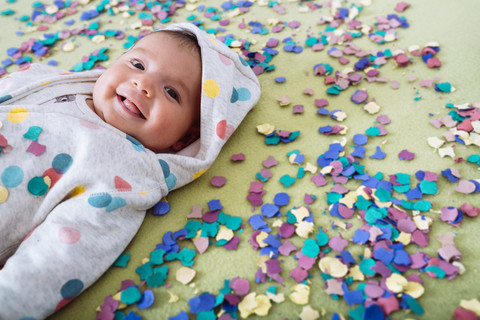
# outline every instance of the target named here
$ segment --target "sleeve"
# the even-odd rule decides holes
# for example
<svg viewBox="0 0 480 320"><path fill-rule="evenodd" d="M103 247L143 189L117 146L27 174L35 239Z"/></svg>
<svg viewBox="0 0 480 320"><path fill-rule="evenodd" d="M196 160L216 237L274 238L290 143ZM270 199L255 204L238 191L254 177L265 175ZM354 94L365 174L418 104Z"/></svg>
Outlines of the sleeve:
<svg viewBox="0 0 480 320"><path fill-rule="evenodd" d="M127 246L139 228L144 218L146 210L134 210L123 202L110 199L108 208L102 201L102 194L98 194L97 202L88 201L84 196L77 196L59 204L49 215L22 243L14 255L8 260L0 274L0 319L20 319L25 318L42 319L66 305L100 277L112 264Z"/></svg>

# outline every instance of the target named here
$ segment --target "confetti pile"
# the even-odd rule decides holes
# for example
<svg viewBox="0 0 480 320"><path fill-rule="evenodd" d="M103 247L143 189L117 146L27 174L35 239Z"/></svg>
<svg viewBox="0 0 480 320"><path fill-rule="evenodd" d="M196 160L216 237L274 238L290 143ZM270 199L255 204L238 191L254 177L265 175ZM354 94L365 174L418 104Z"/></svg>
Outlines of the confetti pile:
<svg viewBox="0 0 480 320"><path fill-rule="evenodd" d="M275 74L271 85L282 88L283 95L256 108L276 108L294 118L313 110L319 125L311 131L304 127L278 129L275 118L256 126L256 132L248 132L263 141L262 163L253 163L246 152L229 155L232 167L247 164L254 172L248 185L236 185L236 192L245 197L248 217L225 214L238 208L224 209L220 199L204 199L209 209L194 204L183 228L166 232L140 265L126 252L113 265L119 268L135 268L136 278L122 281L120 289L105 298L97 310L97 319L142 319L142 310L152 308L162 314L162 305L187 300L189 308L169 317L174 320L199 319L235 319L256 316L270 317L277 306L297 304L303 309L291 319L319 319L327 315L332 319L387 319L395 314L420 316L426 313L421 297L428 294L424 281L451 281L470 270L462 262L463 254L455 245L456 232L435 233L435 225L446 224L456 229L480 215L480 180L461 174L458 164L463 163L475 169L480 169L480 103L442 103L443 108L427 122L440 132L424 142L441 158L451 158L450 167L436 173L420 167L413 173L385 173L372 169L371 163L382 160L414 163L418 158L409 146L401 147L396 155L387 154L384 144L394 118L384 111L388 101L377 101L369 87L389 83L383 90L398 90L408 68L441 70L442 50L437 42L401 48L394 43L405 35L410 25L406 16L412 4L399 2L391 9L394 13L376 15L373 23L361 22L362 12L370 2L348 3L335 0L319 3L299 1L223 1L217 7L194 1L59 1L51 3L34 2L29 15L19 15L12 9L1 9L2 19L15 19L25 26L16 33L22 43L1 53L0 77L37 61L59 66L54 56L80 50L82 39L94 43L98 49L65 67L73 72L108 67L111 44L127 49L146 34L171 22L188 21L200 27L242 55L262 82L270 72ZM256 261L251 261L257 271L249 276L224 279L224 285L215 292L201 292L193 282L201 275L194 264L208 249L234 251L246 245L258 254ZM303 96L312 99L311 106L295 102L289 77L276 73L275 58L283 54L300 64L305 53L318 54L317 63L301 67L316 78L315 87L302 89ZM478 297L456 297L459 306L450 313L456 319L479 319L480 303ZM314 280L335 302L348 306L348 315L317 307ZM418 86L444 97L456 90L451 83L436 78L419 80ZM223 196L221 189L236 181L234 176L221 176L214 173L202 182ZM362 132L352 132L346 124L358 111L374 117ZM442 186L452 186L453 193L471 197L456 208L441 200ZM42 145L37 142L41 129L33 127L24 136L33 142L28 151L36 155L42 153ZM302 19L286 21L288 11L316 15L316 26L303 25ZM196 289L193 297L179 297L170 290L172 286L188 286ZM172 209L165 198L151 212L162 217ZM382 74L387 67L402 75L392 81ZM269 11L269 17L250 19L257 8ZM121 29L111 29L110 18L127 22ZM303 138L312 142L309 151L296 146ZM0 152L9 147L7 137L0 135ZM348 105L336 105L339 95L349 96ZM170 301L159 300L159 292L169 293ZM406 77L409 86L418 80L414 74ZM329 141L325 146L314 142L318 136ZM294 200L294 194L304 194L303 203ZM30 33L42 36L23 41ZM301 187L306 185L315 192L305 192ZM417 94L412 103L422 98L415 86Z"/></svg>

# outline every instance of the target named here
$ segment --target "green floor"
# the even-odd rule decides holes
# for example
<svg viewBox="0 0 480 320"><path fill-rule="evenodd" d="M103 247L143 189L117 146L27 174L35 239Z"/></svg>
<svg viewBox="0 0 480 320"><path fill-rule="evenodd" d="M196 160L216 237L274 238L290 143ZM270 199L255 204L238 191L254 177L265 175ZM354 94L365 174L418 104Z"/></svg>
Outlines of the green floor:
<svg viewBox="0 0 480 320"><path fill-rule="evenodd" d="M351 153L352 137L374 125L378 114L387 115L391 120L385 136L369 138L364 159L357 159L369 174L383 173L385 177L398 173L415 174L419 169L439 174L437 194L424 197L434 205L425 215L434 220L429 233L430 244L422 249L411 244L406 248L411 254L421 250L435 257L440 246L437 235L455 233L455 246L462 254L460 261L467 271L452 280L430 278L424 272L410 271L406 274L420 274L426 291L418 300L425 311L423 317L404 310L394 313L391 319L450 319L462 300L479 299L480 271L478 256L480 219L465 217L458 228L440 220L439 213L443 206L459 207L466 202L480 208L480 196L455 192L455 185L441 175L441 170L458 167L463 179L480 179L479 165L467 162L455 163L451 157L441 158L426 142L430 136L440 137L446 131L445 127L437 129L428 121L446 116L449 110L443 107L448 103L461 104L478 102L480 78L478 28L479 1L411 0L411 7L398 15L406 17L410 27L397 29L398 40L381 45L375 44L365 36L353 42L364 50L407 49L414 44L422 47L433 40L440 45L439 59L442 63L441 69L429 69L417 56L408 67L396 67L391 59L379 69L381 76L389 79L388 83L369 83L365 81L336 95L327 95L324 77L313 75L313 67L318 63L329 63L337 72L352 66L356 59L349 56L351 63L342 67L336 59L326 55L331 46L322 51L314 52L304 44L307 35L318 35L326 26L317 24L322 16L330 16L327 7L304 13L298 9L306 7L306 2L282 1L286 13L282 15L257 0L246 14L232 18L223 35L231 33L236 37L253 41L250 51L259 50L271 38L282 40L290 36L304 48L302 53L285 52L281 43L276 49L280 52L271 62L276 70L259 75L262 88L262 98L232 137L213 166L200 178L189 185L168 195L167 199L171 209L167 215L160 217L149 214L135 238L125 251L131 258L126 268L112 267L92 286L50 319L93 319L106 296L115 294L121 288L121 281L128 279L140 282L135 270L162 239L165 232L183 229L193 206L202 206L205 212L211 199L220 199L225 214L241 217L244 225L238 250L229 251L214 244L202 255L196 254L193 267L196 272L193 286L181 284L175 280L175 271L182 266L178 261L169 263L168 289L164 286L154 289L155 301L153 307L143 310L131 305L124 313L132 311L146 319L166 319L190 308L187 300L205 291L217 295L227 279L242 277L250 280L251 290L262 295L269 286L276 285L278 292L285 294L285 302L273 305L266 319L298 319L303 307L292 302L288 297L295 282L288 274L296 265L293 255L281 257L285 286L273 281L262 284L254 284L260 252L253 250L249 240L253 230L248 221L251 215L260 213L260 207L253 208L247 198L250 185L263 167L261 162L272 156L280 163L271 169L273 175L264 185L264 203L272 203L276 193L287 192L291 197L288 205L281 208L282 215L294 207L303 206L305 193L316 195L317 200L309 207L314 216L315 228L324 227L331 238L341 233L344 239L351 239L356 229L362 224L356 215L349 222L354 226L348 230L332 229L332 223L340 220L328 214L327 193L333 185L330 175L326 186L318 187L309 179L314 175L308 172L288 188L279 181L285 174L295 176L299 167L289 163L287 153L297 150L312 164L336 141L346 138L345 151ZM103 14L87 23L80 20L81 13L101 3L96 0L78 8L78 13L48 26L50 30L33 32L18 18L33 11L31 2L19 0L13 3L0 0L0 10L13 9L14 15L1 15L0 60L7 59L6 50L32 38L39 39L42 34L85 25L100 19L100 30L123 30L130 35L138 35L139 31L130 29L138 20L138 12L127 18ZM127 41L110 39L98 44L81 35L64 41L72 41L76 48L69 52L61 50L61 41L55 45L50 56L42 59L33 56L33 62L56 60L63 69L70 69L95 49L107 47L110 59L102 64L106 66L123 52L122 45ZM349 308L342 296L337 300L327 294L317 262L311 270L309 304L313 309L326 311L322 319L331 319L335 312L347 317ZM300 131L299 137L290 144L266 145L263 135L257 133L257 126L266 123L274 125L277 130ZM367 25L374 25L376 17L392 13L397 1L377 0L362 9L357 19ZM374 99L381 109L377 114L371 115L349 99L356 89L368 91L369 100ZM314 100L322 98L329 100L328 110L342 109L348 116L343 122L334 121L330 117L317 115ZM437 78L439 82L450 82L457 90L451 93L436 92L433 88L420 87L420 80ZM203 20L206 28L217 28L219 23L204 17L202 13L180 9L171 22L183 22L192 14ZM238 28L243 19L246 24L251 21L261 22L270 32L265 35L248 33ZM268 19L290 22L294 20L301 22L301 27L294 31L288 27L280 33L273 33ZM321 135L317 129L328 125L348 126L346 135ZM466 146L455 143L456 158L480 153L480 148L474 145ZM220 9L221 0L187 2L198 7L202 4ZM348 247L358 262L365 248L349 243ZM225 176L226 184L220 188L213 187L209 180L215 176ZM416 157L412 161L399 160L398 155L404 149L414 153ZM386 155L384 160L369 159L378 145ZM246 160L233 163L230 156L244 152ZM280 106L277 99L286 95L291 101L289 106ZM293 105L305 105L303 114L293 114ZM355 191L360 184L352 180L345 186ZM304 240L297 236L290 240L300 248ZM275 77L286 77L286 83L275 83ZM66 26L63 21L75 19L74 26ZM391 80L398 81L400 88L392 89ZM313 88L314 96L303 93L306 88ZM183 241L182 244L193 250L192 241ZM23 36L14 35L18 31L25 31ZM179 298L171 303L171 294ZM270 227L275 219L267 219ZM222 19L227 19L227 13L222 13ZM249 319L260 318L252 315Z"/></svg>

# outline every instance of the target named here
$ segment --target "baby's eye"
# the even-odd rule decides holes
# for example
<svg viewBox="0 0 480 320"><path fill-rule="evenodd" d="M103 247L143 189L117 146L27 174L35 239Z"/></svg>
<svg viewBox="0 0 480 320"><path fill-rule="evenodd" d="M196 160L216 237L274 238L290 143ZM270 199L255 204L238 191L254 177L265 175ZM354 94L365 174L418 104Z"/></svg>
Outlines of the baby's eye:
<svg viewBox="0 0 480 320"><path fill-rule="evenodd" d="M131 63L134 67L141 70L145 70L145 69L142 63L137 60L132 60Z"/></svg>
<svg viewBox="0 0 480 320"><path fill-rule="evenodd" d="M177 101L178 101L178 96L176 92L171 88L166 87L168 88L165 89L168 94L174 99Z"/></svg>

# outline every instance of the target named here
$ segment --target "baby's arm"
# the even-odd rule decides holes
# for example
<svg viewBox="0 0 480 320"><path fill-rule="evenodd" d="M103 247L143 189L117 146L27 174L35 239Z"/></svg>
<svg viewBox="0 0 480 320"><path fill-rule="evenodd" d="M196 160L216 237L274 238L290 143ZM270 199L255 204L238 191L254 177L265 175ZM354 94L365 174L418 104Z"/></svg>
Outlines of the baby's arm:
<svg viewBox="0 0 480 320"><path fill-rule="evenodd" d="M0 274L0 319L19 319L23 317L44 318L70 301L91 284L106 271L122 252L134 236L144 219L145 211L129 208L127 204L119 200L116 205L120 208L108 212L105 207L95 208L101 206L101 194L97 199L97 203L88 200L85 196L81 195L68 200L57 206L20 246L14 255L8 260ZM116 208L111 203L110 209Z"/></svg>

